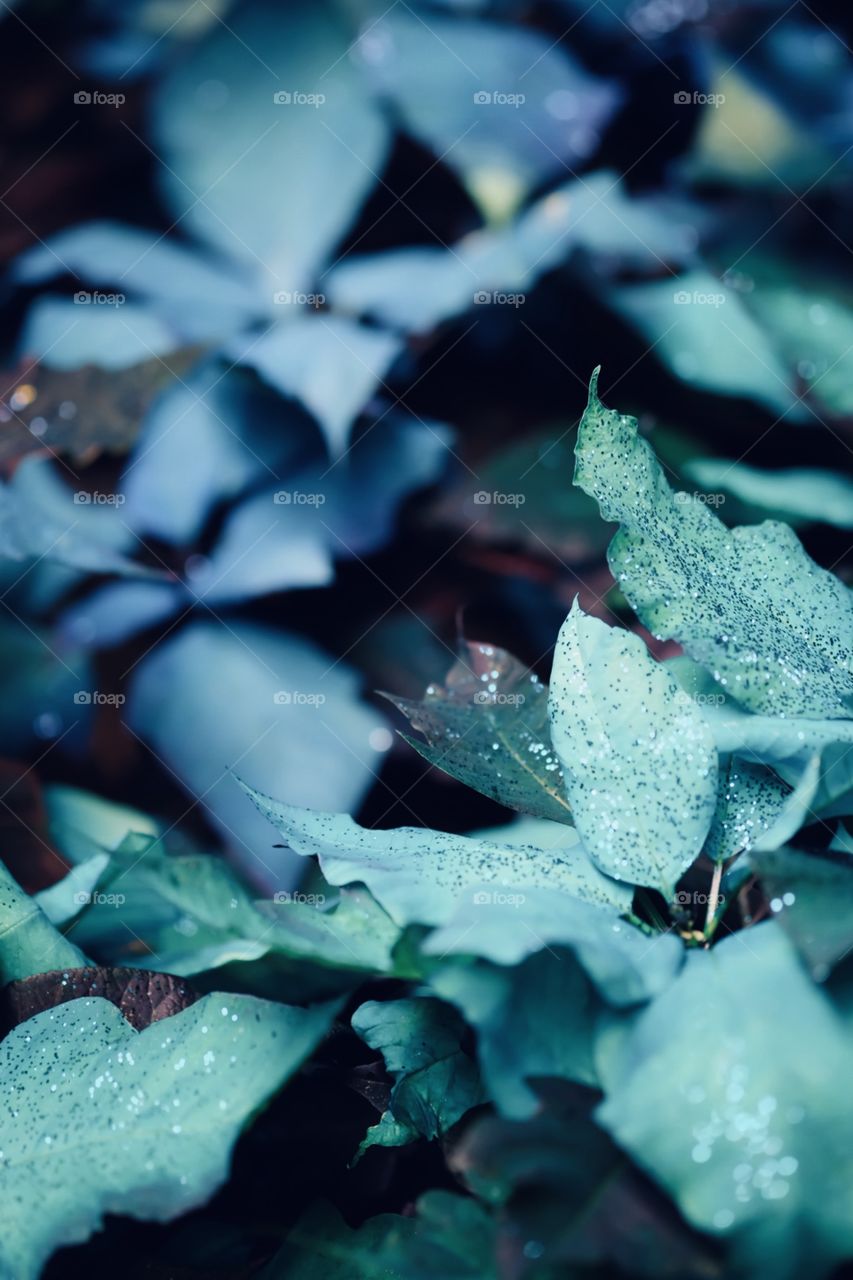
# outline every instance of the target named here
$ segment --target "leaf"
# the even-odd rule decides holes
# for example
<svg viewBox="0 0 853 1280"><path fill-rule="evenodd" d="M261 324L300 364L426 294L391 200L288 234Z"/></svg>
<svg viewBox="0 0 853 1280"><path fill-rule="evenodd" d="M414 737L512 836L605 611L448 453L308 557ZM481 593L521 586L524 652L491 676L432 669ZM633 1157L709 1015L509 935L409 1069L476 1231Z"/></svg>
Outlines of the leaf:
<svg viewBox="0 0 853 1280"><path fill-rule="evenodd" d="M496 895L483 888L461 904L451 918L422 943L423 953L444 959L449 955L475 956L506 966L518 965L527 957L555 945L571 948L605 1000L615 1005L633 1004L653 997L668 985L681 963L684 948L672 934L649 935L621 919L616 912L553 890L525 886L523 892Z"/></svg>
<svg viewBox="0 0 853 1280"><path fill-rule="evenodd" d="M722 863L742 852L776 848L790 838L808 819L819 781L821 756L815 755L810 760L797 787L791 787L766 766L729 756L719 774L717 807L703 852L715 862Z"/></svg>
<svg viewBox="0 0 853 1280"><path fill-rule="evenodd" d="M0 483L0 556L16 562L47 560L81 571L162 578L162 572L133 561L124 552L134 544L133 534L119 525L115 504L92 505L90 495L82 488L73 495L44 460L31 457L22 463L9 483Z"/></svg>
<svg viewBox="0 0 853 1280"><path fill-rule="evenodd" d="M592 1053L594 1024L599 1005L580 966L571 956L549 950L534 955L515 968L502 968L486 963L445 965L429 977L430 987L445 1000L456 1005L477 1034L477 1056L488 1095L502 1114L519 1119L532 1115L541 1104L528 1082L539 1077L557 1077L590 1085L596 1082Z"/></svg>
<svg viewBox="0 0 853 1280"><path fill-rule="evenodd" d="M632 1157L666 1188L689 1221L701 1230L731 1239L731 1273L784 1278L803 1274L822 1275L852 1248L850 1179L846 1177L852 1138L846 1083L853 1063L849 1039L837 1014L800 968L796 955L777 925L767 923L721 942L712 951L690 953L683 974L634 1023L600 1060L607 1095L597 1119Z"/></svg>
<svg viewBox="0 0 853 1280"><path fill-rule="evenodd" d="M360 702L355 673L298 636L235 620L226 628L215 622L193 622L157 646L136 669L129 693L128 718L132 728L178 777L191 796L198 797L247 875L270 890L289 886L296 861L270 849L269 830L227 772L235 766L257 787L277 790L286 780L286 796L319 806L356 806L369 784L379 752L370 742L371 732L384 723L378 713Z"/></svg>
<svg viewBox="0 0 853 1280"><path fill-rule="evenodd" d="M726 492L745 504L770 512L773 518L786 520L793 524L800 522L816 522L829 523L842 528L853 528L853 479L814 468L791 468L774 471L763 471L743 463L717 458L704 458L688 461L683 468L684 472L707 492Z"/></svg>
<svg viewBox="0 0 853 1280"><path fill-rule="evenodd" d="M753 318L739 294L705 268L699 268L652 282L613 286L606 293L611 308L633 325L668 369L693 387L723 396L749 398L792 423L810 416L796 394L796 378L762 326Z"/></svg>
<svg viewBox="0 0 853 1280"><path fill-rule="evenodd" d="M500 1255L513 1274L540 1276L535 1261L529 1271L524 1266L531 1252L549 1261L546 1275L621 1274L660 1280L706 1280L720 1271L709 1242L690 1230L670 1204L624 1157L591 1117L594 1091L551 1079L538 1084L539 1113L523 1121L487 1116L475 1118L449 1152L449 1166L475 1194L499 1209Z"/></svg>
<svg viewBox="0 0 853 1280"><path fill-rule="evenodd" d="M325 894L279 891L273 901L255 901L231 868L216 855L170 855L159 840L132 834L115 851L98 877L98 890L87 903L74 905L74 935L101 963L132 963L186 976L209 971L234 962L252 962L270 953L343 971L386 972L393 968L391 953L400 932L366 893L346 892L327 902ZM62 885L50 890L56 900Z"/></svg>
<svg viewBox="0 0 853 1280"><path fill-rule="evenodd" d="M384 165L389 143L389 129L347 54L352 37L334 5L324 2L279 10L253 2L221 23L160 81L154 100L154 146L164 158L164 194L182 226L245 265L255 276L260 301L272 311L275 292L310 289L315 275L346 232ZM196 89L206 81L223 85L223 93L201 100ZM320 95L316 104L295 101L293 94Z"/></svg>
<svg viewBox="0 0 853 1280"><path fill-rule="evenodd" d="M508 807L542 818L564 823L573 821L564 792L559 764L551 747L547 708L548 688L507 651L484 643L463 641L461 655L446 677L444 685L429 685L422 703L386 695L424 737L427 743L406 738L426 760L474 789Z"/></svg>
<svg viewBox="0 0 853 1280"><path fill-rule="evenodd" d="M494 1254L494 1229L489 1213L472 1198L433 1189L419 1199L415 1218L386 1213L369 1219L353 1231L330 1205L316 1205L293 1227L279 1253L261 1274L258 1280L433 1280L438 1275L444 1280L499 1280Z"/></svg>
<svg viewBox="0 0 853 1280"><path fill-rule="evenodd" d="M91 462L101 451L126 452L135 441L143 416L156 396L184 373L199 356L200 348L183 348L117 370L86 363L82 368L58 369L21 358L17 367L0 375L5 392L0 401L0 465L11 471L26 454L47 451L68 456L75 461Z"/></svg>
<svg viewBox="0 0 853 1280"><path fill-rule="evenodd" d="M416 828L369 830L358 826L348 815L314 811L276 801L242 782L242 787L295 853L317 857L325 879L334 886L362 882L397 924L443 924L452 916L455 905L465 902L478 906L508 900L512 906L519 895L502 891L535 887L558 894L578 895L578 902L592 909L593 890L579 850L558 848L540 849Z"/></svg>
<svg viewBox="0 0 853 1280"><path fill-rule="evenodd" d="M398 338L375 329L370 329L344 317L306 314L296 317L289 323L270 327L262 337L253 337L245 343L245 354L234 351L235 357L250 365L271 385L285 395L296 399L313 414L322 428L330 455L336 459L346 450L352 425L366 403L383 382L390 368L403 349L403 344Z"/></svg>
<svg viewBox="0 0 853 1280"><path fill-rule="evenodd" d="M89 966L84 968L53 970L10 983L4 989L0 998L7 1026L15 1026L44 1011L83 997L95 996L103 998L116 1006L124 1018L138 1031L155 1022L172 1016L193 1004L199 996L184 981L169 974L145 972L136 969L106 968Z"/></svg>
<svg viewBox="0 0 853 1280"><path fill-rule="evenodd" d="M101 220L65 228L19 255L12 265L13 280L20 284L34 286L66 273L108 292L117 289L154 304L158 315L163 315L173 328L191 341L209 341L250 324L258 310L258 299L247 280L224 263L210 259L171 236L129 225Z"/></svg>
<svg viewBox="0 0 853 1280"><path fill-rule="evenodd" d="M75 945L61 935L50 922L37 903L20 888L5 868L0 863L0 985L58 968L76 968L87 963L86 957Z"/></svg>
<svg viewBox="0 0 853 1280"><path fill-rule="evenodd" d="M522 27L446 17L431 11L424 17L409 8L388 10L365 29L356 48L379 92L391 98L406 127L459 175L485 213L500 218L513 210L535 186L564 167L571 169L597 149L599 134L613 114L622 95L615 83L593 78L563 45L555 44L546 36Z"/></svg>
<svg viewBox="0 0 853 1280"><path fill-rule="evenodd" d="M816 979L822 981L831 969L847 955L853 946L853 864L847 852L802 853L790 847L754 853L751 859L775 918L807 963Z"/></svg>
<svg viewBox="0 0 853 1280"><path fill-rule="evenodd" d="M169 1019L169 1023L134 1032L115 1006L99 998L81 999L39 1014L11 1032L0 1046L0 1075L5 1095L0 1128L3 1156L0 1162L0 1191L6 1211L0 1250L0 1272L20 1280L35 1280L51 1253L61 1245L81 1242L101 1226L105 1214L124 1214L166 1222L207 1201L227 1176L231 1148L246 1122L301 1064L327 1030L334 1009L326 1005L304 1010L241 996L213 994ZM50 1178L44 1178L45 1160L49 1160Z"/></svg>
<svg viewBox="0 0 853 1280"><path fill-rule="evenodd" d="M424 334L453 317L514 295L519 306L545 274L577 253L605 256L638 270L660 267L662 261L681 261L690 254L691 230L663 200L627 198L616 174L602 170L564 184L522 210L512 222L480 228L458 240L449 248L427 245L388 249L380 253L348 255L327 273L330 303L351 315L369 316L394 330ZM506 198L513 198L512 182L503 187ZM488 202L500 188L482 192Z"/></svg>
<svg viewBox="0 0 853 1280"><path fill-rule="evenodd" d="M853 756L849 750L853 739L853 721L749 714L721 690L710 675L688 659L680 657L666 662L686 693L699 702L720 753L735 753L753 761L768 763L793 787L805 782L814 754L820 755L820 774L817 787L808 803L814 814L825 817L847 813L853 797Z"/></svg>
<svg viewBox="0 0 853 1280"><path fill-rule="evenodd" d="M717 761L711 733L694 703L680 691L673 675L651 657L642 639L584 614L576 600L558 638L549 697L552 740L563 770L566 791L581 838L598 868L615 878L660 889L669 898L679 878L700 853L715 809Z"/></svg>
<svg viewBox="0 0 853 1280"><path fill-rule="evenodd" d="M395 1079L388 1106L379 1124L370 1128L359 1148L359 1156L372 1145L400 1146L421 1136L429 1140L439 1139L473 1107L483 1101L481 1085L475 1064L461 1046L467 1030L458 1015L449 1005L431 999L411 998L385 1002L369 1001L359 1006L352 1018L353 1029L373 1049L381 1053L387 1069Z"/></svg>
<svg viewBox="0 0 853 1280"><path fill-rule="evenodd" d="M597 372L591 380L589 402L580 426L576 451L575 483L598 500L603 517L623 524L610 546L608 561L632 607L657 638L673 638L746 708L775 715L840 718L848 714L853 685L853 597L839 580L813 563L789 527L771 522L729 530L697 498L672 492L649 445L637 435L637 420L605 409L597 397Z"/></svg>

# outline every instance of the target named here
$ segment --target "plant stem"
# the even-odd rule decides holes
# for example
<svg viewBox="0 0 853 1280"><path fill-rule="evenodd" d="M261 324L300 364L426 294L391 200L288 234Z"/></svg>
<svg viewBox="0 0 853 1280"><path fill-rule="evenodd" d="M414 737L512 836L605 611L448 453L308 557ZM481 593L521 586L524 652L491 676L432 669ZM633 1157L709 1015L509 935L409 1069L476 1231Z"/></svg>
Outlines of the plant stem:
<svg viewBox="0 0 853 1280"><path fill-rule="evenodd" d="M716 923L716 914L719 902L720 888L723 871L723 862L716 862L712 877L704 929L704 937L709 940L714 930Z"/></svg>

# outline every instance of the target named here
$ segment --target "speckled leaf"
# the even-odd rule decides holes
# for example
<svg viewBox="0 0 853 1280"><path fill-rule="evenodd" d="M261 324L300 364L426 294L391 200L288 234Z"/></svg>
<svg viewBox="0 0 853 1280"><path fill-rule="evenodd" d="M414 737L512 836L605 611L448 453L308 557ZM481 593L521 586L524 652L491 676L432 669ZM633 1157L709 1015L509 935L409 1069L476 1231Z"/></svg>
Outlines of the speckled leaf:
<svg viewBox="0 0 853 1280"><path fill-rule="evenodd" d="M431 764L511 809L559 822L572 823L571 812L561 784L560 768L551 747L547 710L547 688L511 654L492 645L465 641L459 658L448 674L444 685L430 685L422 702L390 697L427 742L406 738Z"/></svg>
<svg viewBox="0 0 853 1280"><path fill-rule="evenodd" d="M77 968L88 963L83 953L55 929L37 903L20 888L5 868L0 863L0 985L58 968L66 967Z"/></svg>
<svg viewBox="0 0 853 1280"><path fill-rule="evenodd" d="M410 998L384 1002L369 1001L359 1006L352 1018L353 1029L373 1049L381 1053L387 1069L395 1079L388 1106L378 1125L371 1127L359 1149L359 1154L373 1145L400 1146L421 1136L430 1140L442 1137L469 1110L484 1100L476 1065L462 1047L466 1032L465 1024L450 1005L430 998Z"/></svg>
<svg viewBox="0 0 853 1280"><path fill-rule="evenodd" d="M831 967L841 961L853 947L853 860L847 852L830 850L807 854L788 847L753 854L751 860L776 919L819 980L823 980Z"/></svg>
<svg viewBox="0 0 853 1280"><path fill-rule="evenodd" d="M694 702L681 691L670 671L654 660L640 637L585 615L576 601L560 632L556 648L549 699L552 739L564 772L565 786L581 838L600 869L617 878L656 888L670 896L679 878L700 853L714 811L717 780L717 760L711 733Z"/></svg>
<svg viewBox="0 0 853 1280"><path fill-rule="evenodd" d="M278 802L242 784L261 812L271 821L292 850L303 855L317 857L326 880L335 886L363 882L395 922L401 925L416 923L438 925L449 919L460 901L499 900L508 896L502 890L534 887L589 899L594 893L586 868L578 875L574 862L583 855L561 848L540 849L416 828L370 830L360 827L347 815L314 811Z"/></svg>
<svg viewBox="0 0 853 1280"><path fill-rule="evenodd" d="M489 1095L503 1115L525 1119L539 1109L539 1101L526 1081L539 1077L558 1077L592 1085L597 1081L592 1059L593 1028L599 1005L583 972L572 956L548 949L528 959L518 967L506 968L483 962L447 964L430 977L430 986L444 999L456 1005L477 1034L477 1056Z"/></svg>
<svg viewBox="0 0 853 1280"><path fill-rule="evenodd" d="M810 560L790 527L773 522L727 529L707 505L689 494L673 493L650 446L638 436L636 419L605 409L597 397L597 370L592 379L588 405L580 426L576 451L575 483L598 500L603 518L623 524L609 546L609 564L636 613L658 638L674 638L748 709L777 715L833 718L849 716L853 687L853 596L840 581Z"/></svg>
<svg viewBox="0 0 853 1280"><path fill-rule="evenodd" d="M702 706L702 712L710 727L719 752L739 754L751 760L769 764L792 786L798 784L815 754L820 756L820 777L809 806L818 817L835 816L853 812L853 720L824 719L750 714L722 692L707 672L687 658L679 657L666 663L684 690Z"/></svg>
<svg viewBox="0 0 853 1280"><path fill-rule="evenodd" d="M128 1213L141 1218L167 1222L208 1199L227 1176L231 1149L246 1121L284 1083L325 1033L334 1011L329 1005L303 1010L242 996L213 994L166 1022L136 1033L113 1005L98 998L84 999L41 1013L16 1029L0 1044L0 1152L0 1194L4 1208L0 1253L0 1274L20 1280L35 1280L48 1257L58 1246L83 1241L100 1226L106 1213Z"/></svg>
<svg viewBox="0 0 853 1280"><path fill-rule="evenodd" d="M711 952L692 952L682 975L662 996L638 1016L634 1027L599 1057L607 1099L597 1113L599 1122L674 1198L687 1220L704 1231L733 1237L729 1274L788 1278L825 1275L833 1261L853 1251L853 1185L850 1158L853 1140L849 1095L853 1050L840 1018L802 970L792 947L776 924L768 923L719 943Z"/></svg>
<svg viewBox="0 0 853 1280"><path fill-rule="evenodd" d="M523 849L558 850L572 858L576 882L573 892L576 896L599 905L612 907L621 913L630 911L634 894L634 887L600 872L584 847L576 828L542 819L523 816L506 825L479 830L469 833L471 837L495 841Z"/></svg>
<svg viewBox="0 0 853 1280"><path fill-rule="evenodd" d="M794 835L810 818L810 810L820 779L820 756L816 754L808 762L796 787L792 787L767 766L732 756L727 759L719 773L717 806L703 853L717 862L724 862L741 852L777 848Z"/></svg>

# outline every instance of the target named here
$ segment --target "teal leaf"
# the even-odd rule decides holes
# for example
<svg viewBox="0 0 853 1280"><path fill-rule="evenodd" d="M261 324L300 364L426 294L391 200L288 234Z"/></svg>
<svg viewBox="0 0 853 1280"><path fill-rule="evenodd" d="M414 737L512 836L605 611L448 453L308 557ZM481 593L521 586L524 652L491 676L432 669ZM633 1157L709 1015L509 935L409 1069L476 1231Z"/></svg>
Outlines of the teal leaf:
<svg viewBox="0 0 853 1280"><path fill-rule="evenodd" d="M279 1253L259 1275L259 1280L436 1280L498 1280L499 1274L495 1257L495 1227L489 1214L475 1199L433 1189L419 1199L414 1217L386 1213L369 1219L353 1231L330 1205L314 1205L291 1230Z"/></svg>
<svg viewBox="0 0 853 1280"><path fill-rule="evenodd" d="M392 951L400 932L378 905L364 892L344 892L326 900L325 894L280 890L271 901L255 901L232 869L221 858L208 854L170 854L151 836L131 835L110 855L97 855L91 861L103 864L90 902L74 906L74 936L102 963L133 963L185 976L206 972L236 961L256 961L269 954L346 971L386 972L392 968ZM48 908L69 903L82 871L90 875L90 863L83 863L39 898ZM148 953L139 958L138 942L144 942Z"/></svg>
<svg viewBox="0 0 853 1280"><path fill-rule="evenodd" d="M636 419L605 409L597 397L597 372L591 380L588 405L580 426L576 450L575 483L598 500L603 517L623 525L609 546L609 563L632 607L657 638L676 638L690 656L707 668L721 685L749 710L788 717L839 718L848 715L853 689L853 596L836 577L817 566L807 555L790 527L771 522L729 530L697 497L672 491L650 446L638 436Z"/></svg>
<svg viewBox="0 0 853 1280"><path fill-rule="evenodd" d="M167 1020L137 1033L112 1004L98 998L76 1000L38 1015L17 1027L0 1045L0 1073L5 1097L0 1125L0 1188L5 1209L0 1255L0 1273L22 1280L35 1280L48 1257L58 1246L81 1242L101 1226L105 1214L125 1214L166 1222L207 1201L227 1176L231 1148L248 1120L301 1064L327 1030L335 1009L327 1005L304 1010L241 996L213 994Z"/></svg>
<svg viewBox="0 0 853 1280"><path fill-rule="evenodd" d="M853 948L853 860L848 852L830 850L819 853L804 853L792 848L785 847L754 854L751 859L775 918L802 956L818 980L823 980L833 966L839 963Z"/></svg>
<svg viewBox="0 0 853 1280"><path fill-rule="evenodd" d="M649 935L619 917L618 913L553 890L525 886L523 892L495 894L485 887L463 902L447 923L433 932L421 946L425 954L442 958L451 955L480 957L509 967L548 947L563 946L571 949L606 1001L615 1005L628 1005L654 997L670 983L683 958L683 946L672 933Z"/></svg>
<svg viewBox="0 0 853 1280"><path fill-rule="evenodd" d="M126 719L210 816L245 873L269 891L289 887L295 861L270 848L269 829L230 777L229 769L236 766L257 787L272 790L286 781L287 797L320 807L356 807L371 778L379 752L371 743L370 734L384 723L377 712L361 703L355 673L302 638L269 628L234 620L226 628L216 622L195 621L163 641L137 666L129 693Z"/></svg>
<svg viewBox="0 0 853 1280"><path fill-rule="evenodd" d="M731 1273L782 1280L806 1274L819 1276L853 1249L851 1182L848 1176L853 1133L847 1096L853 1053L841 1020L801 968L793 948L777 925L769 922L722 942L710 952L692 952L680 978L638 1017L601 1060L606 1096L597 1117L618 1143L670 1193L689 1222L703 1231L731 1238Z"/></svg>
<svg viewBox="0 0 853 1280"><path fill-rule="evenodd" d="M571 809L565 795L559 763L551 747L547 687L507 651L486 643L464 641L459 659L450 670L443 685L431 684L422 702L389 697L426 741L406 738L426 760L467 785L510 808L555 822L572 823Z"/></svg>
<svg viewBox="0 0 853 1280"><path fill-rule="evenodd" d="M40 973L58 969L80 967L89 963L82 951L58 932L37 902L21 889L5 867L0 862L0 986Z"/></svg>
<svg viewBox="0 0 853 1280"><path fill-rule="evenodd" d="M728 757L719 774L717 807L703 852L714 861L722 863L739 854L755 850L776 848L787 841L810 819L810 807L818 787L820 775L820 755L814 755L806 766L797 787L793 788L766 766L736 757Z"/></svg>
<svg viewBox="0 0 853 1280"><path fill-rule="evenodd" d="M448 920L459 902L516 900L514 889L537 887L545 891L576 896L593 910L589 899L600 895L579 846L542 849L421 829L368 830L357 825L348 815L314 811L274 800L243 784L244 789L294 852L317 858L326 880L334 886L362 882L397 924L441 924Z"/></svg>
<svg viewBox="0 0 853 1280"><path fill-rule="evenodd" d="M336 6L324 1L279 11L254 2L213 29L158 85L154 102L155 147L164 160L164 192L182 226L248 267L256 277L259 298L272 312L275 293L310 290L314 277L348 229L383 167L389 144L389 129L347 52L353 37ZM201 84L218 86L207 98L197 93ZM316 102L294 101L294 93L319 96Z"/></svg>
<svg viewBox="0 0 853 1280"><path fill-rule="evenodd" d="M527 1081L540 1077L557 1077L585 1084L597 1083L593 1059L593 1031L599 1006L584 972L572 956L546 949L512 969L481 962L447 964L429 977L430 986L439 996L457 1006L477 1034L477 1056L487 1093L502 1114L520 1120L538 1111L540 1102Z"/></svg>
<svg viewBox="0 0 853 1280"><path fill-rule="evenodd" d="M820 756L820 775L808 807L820 818L850 813L853 800L853 720L824 719L751 714L722 692L707 672L687 658L679 657L668 661L667 665L687 693L699 703L721 754L734 753L752 761L770 764L792 787L807 783L814 755Z"/></svg>
<svg viewBox="0 0 853 1280"><path fill-rule="evenodd" d="M652 658L642 638L584 614L576 601L559 634L552 673L549 702L552 740L563 770L565 787L580 836L599 868L613 877L656 888L670 898L678 879L700 853L714 812L718 763L711 733L697 706L681 691L671 673Z"/></svg>
<svg viewBox="0 0 853 1280"><path fill-rule="evenodd" d="M768 408L773 414L794 422L810 416L797 395L795 374L780 356L764 327L753 317L738 292L702 267L676 277L671 275L649 283L619 285L608 290L608 303L639 331L668 369L693 387L723 396L750 398Z"/></svg>
<svg viewBox="0 0 853 1280"><path fill-rule="evenodd" d="M385 1002L369 1001L358 1007L352 1018L353 1029L372 1048L382 1054L387 1069L395 1079L388 1106L379 1124L369 1130L359 1149L359 1155L372 1145L399 1146L421 1136L429 1140L443 1138L451 1127L469 1110L484 1100L476 1065L462 1047L466 1026L451 1005L430 998L410 998Z"/></svg>
<svg viewBox="0 0 853 1280"><path fill-rule="evenodd" d="M244 340L245 354L238 347L233 354L255 369L269 383L285 395L296 399L312 413L322 427L330 455L338 458L347 447L351 427L368 400L383 383L389 369L403 349L402 340L385 332L365 327L346 317L307 313L293 318L289 323L271 326L263 336Z"/></svg>
<svg viewBox="0 0 853 1280"><path fill-rule="evenodd" d="M722 492L730 494L743 503L770 513L774 519L784 519L793 524L807 522L824 522L843 528L853 528L853 481L849 477L813 468L792 468L775 471L764 471L744 463L718 458L703 458L688 461L683 468L685 474L707 492Z"/></svg>
<svg viewBox="0 0 853 1280"><path fill-rule="evenodd" d="M487 215L506 216L543 180L593 154L600 132L612 115L622 95L616 84L592 77L563 44L533 30L515 25L451 18L430 11L426 19L408 7L387 10L365 28L356 49L379 92L391 98L406 127L459 175Z"/></svg>

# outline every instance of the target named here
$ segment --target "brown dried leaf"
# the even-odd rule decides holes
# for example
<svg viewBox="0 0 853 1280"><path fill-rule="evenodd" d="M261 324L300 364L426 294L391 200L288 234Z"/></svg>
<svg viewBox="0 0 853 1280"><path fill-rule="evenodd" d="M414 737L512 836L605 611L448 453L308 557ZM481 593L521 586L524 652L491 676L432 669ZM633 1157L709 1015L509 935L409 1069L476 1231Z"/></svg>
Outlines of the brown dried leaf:
<svg viewBox="0 0 853 1280"><path fill-rule="evenodd" d="M124 369L111 370L90 364L71 370L53 369L24 357L15 368L0 373L0 467L10 474L21 459L34 452L49 451L68 455L74 460L88 464L103 451L122 453L134 444L143 416L156 395L188 370L205 349L189 345L159 358L148 359Z"/></svg>
<svg viewBox="0 0 853 1280"><path fill-rule="evenodd" d="M183 978L172 975L128 968L90 967L52 971L9 983L0 994L0 1018L4 1034L20 1023L47 1009L81 997L98 996L115 1004L127 1021L139 1031L154 1022L173 1015L192 1005L200 996Z"/></svg>

